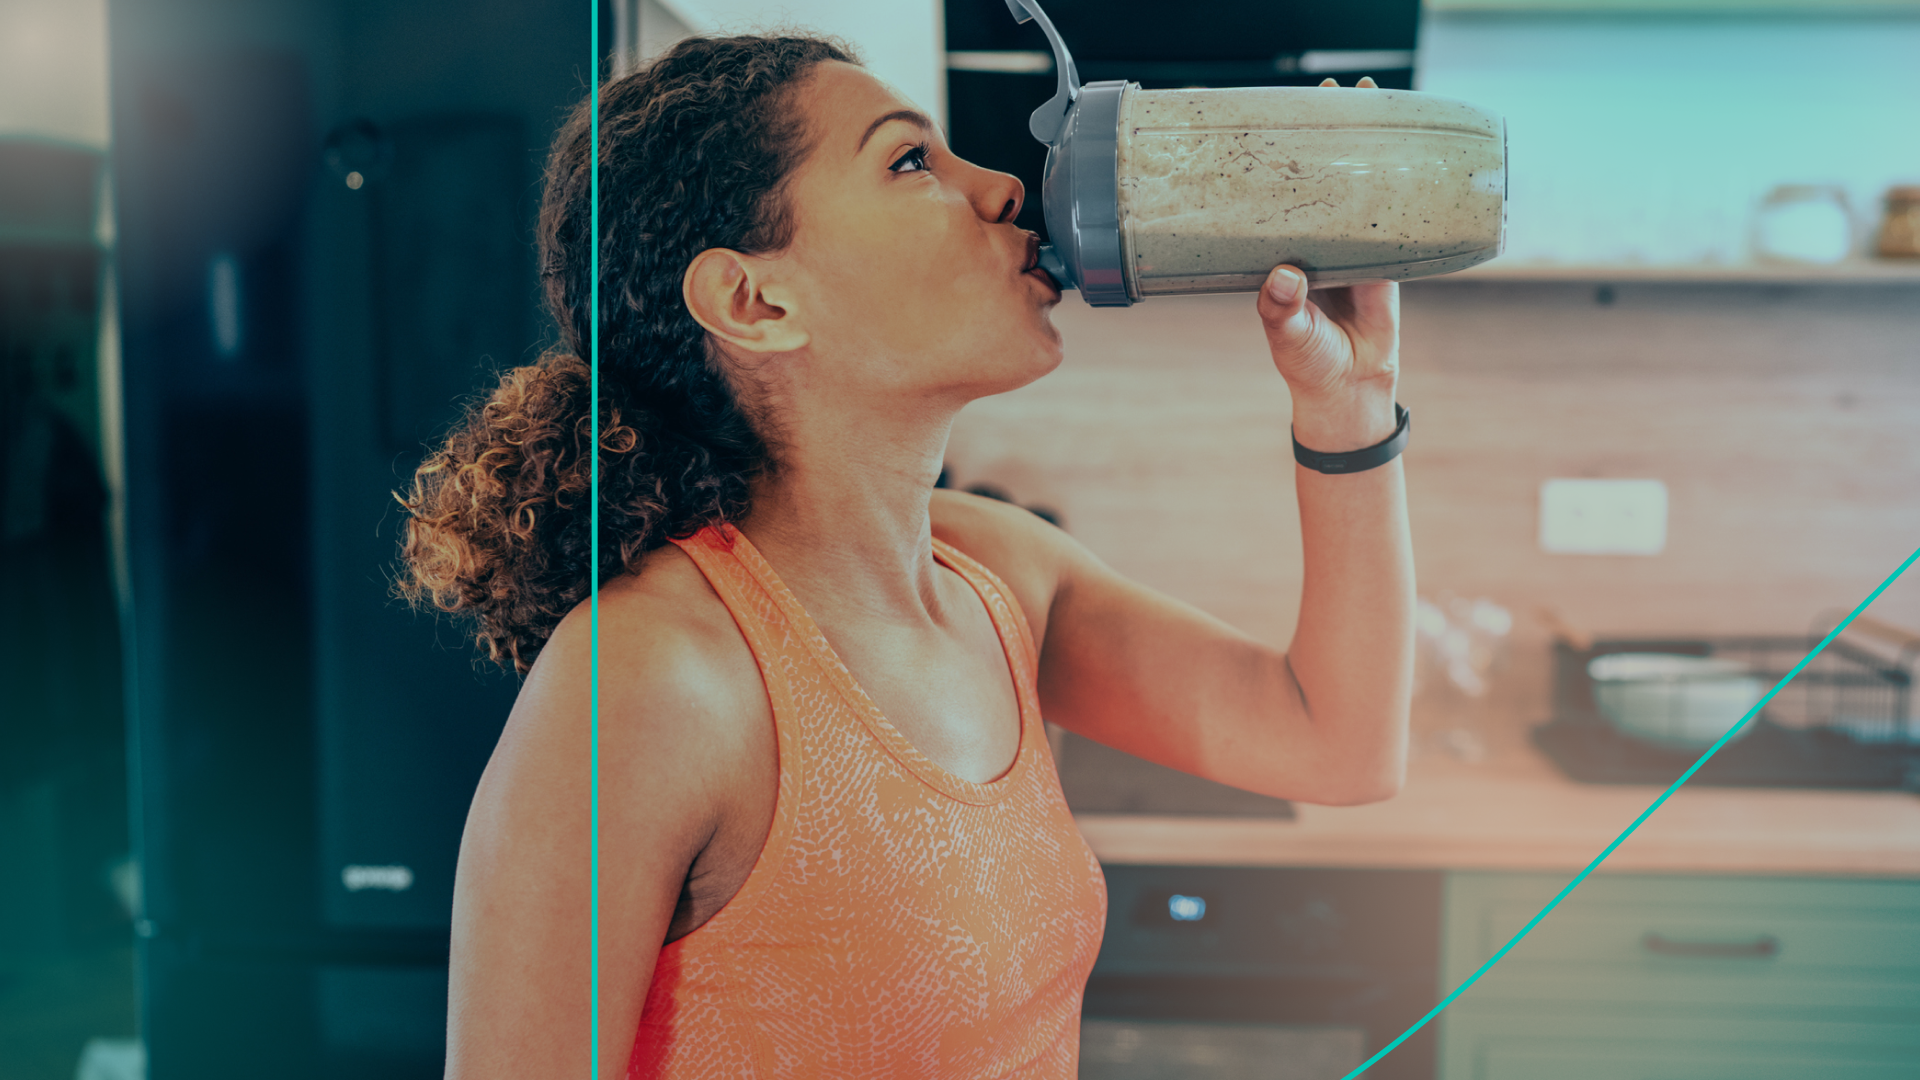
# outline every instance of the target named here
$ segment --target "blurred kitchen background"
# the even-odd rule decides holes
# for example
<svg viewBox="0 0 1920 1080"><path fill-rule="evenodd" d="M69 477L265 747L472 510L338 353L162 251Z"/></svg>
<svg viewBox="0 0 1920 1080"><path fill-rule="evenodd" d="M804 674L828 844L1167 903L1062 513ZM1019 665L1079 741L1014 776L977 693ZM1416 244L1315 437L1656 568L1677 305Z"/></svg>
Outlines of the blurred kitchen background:
<svg viewBox="0 0 1920 1080"><path fill-rule="evenodd" d="M0 686L0 1078L428 1077L440 1074L450 876L467 801L516 686L476 665L457 633L388 599L398 488L461 398L545 344L530 239L544 144L596 70L623 71L688 33L792 22L851 38L880 75L944 120L958 152L1036 182L1041 158L1024 125L1053 77L1037 30L1011 24L1001 0L468 0L7 0L0 9ZM1060 735L1062 780L1113 886L1107 944L1088 990L1083 1076L1332 1079L1360 1063L1466 977L1699 753L1686 739L1622 726L1586 664L1613 651L1714 656L1777 675L1920 544L1920 0L1235 0L1173 8L1137 0L1048 3L1087 75L1155 86L1293 84L1359 77L1466 98L1509 118L1508 254L1471 272L1405 287L1402 399L1417 417L1407 467L1422 596L1422 676L1408 789L1383 806L1337 809L1243 797ZM1483 983L1367 1074L1388 1079L1910 1077L1920 1056L1920 806L1911 676L1920 639L1920 577L1909 574L1872 607L1869 624L1677 797ZM1057 311L1068 363L1038 385L970 407L954 431L948 481L1043 507L1114 566L1278 645L1292 632L1299 562L1282 384L1270 369L1249 297L1166 298L1095 312L1070 294Z"/></svg>

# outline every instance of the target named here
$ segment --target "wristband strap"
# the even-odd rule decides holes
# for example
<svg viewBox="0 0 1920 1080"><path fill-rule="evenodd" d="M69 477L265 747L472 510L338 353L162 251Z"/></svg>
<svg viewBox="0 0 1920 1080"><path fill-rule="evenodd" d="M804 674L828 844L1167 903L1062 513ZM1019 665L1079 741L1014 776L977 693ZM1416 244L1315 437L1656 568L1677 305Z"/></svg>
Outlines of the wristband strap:
<svg viewBox="0 0 1920 1080"><path fill-rule="evenodd" d="M1300 465L1325 474L1343 474L1363 472L1384 465L1400 455L1407 445L1410 428L1410 413L1396 402L1396 429L1385 441L1370 447L1345 453L1322 453L1306 448L1295 438L1293 442L1294 457Z"/></svg>

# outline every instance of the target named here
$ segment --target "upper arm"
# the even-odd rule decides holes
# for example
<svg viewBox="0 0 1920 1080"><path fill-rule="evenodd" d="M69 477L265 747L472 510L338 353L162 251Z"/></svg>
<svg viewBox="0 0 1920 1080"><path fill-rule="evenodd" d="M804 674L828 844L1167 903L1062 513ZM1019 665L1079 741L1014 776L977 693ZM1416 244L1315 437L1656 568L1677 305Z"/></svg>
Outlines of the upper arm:
<svg viewBox="0 0 1920 1080"><path fill-rule="evenodd" d="M1045 718L1068 730L1153 762L1263 794L1320 802L1350 802L1348 752L1320 738L1285 653L1198 609L1126 578L1070 536L1017 508L969 496L944 494L935 500L935 530L1006 579L1030 615L1040 650L1038 683Z"/></svg>
<svg viewBox="0 0 1920 1080"><path fill-rule="evenodd" d="M577 1077L588 1073L594 748L591 718L592 644L585 609L578 609L563 622L537 660L477 790L462 841L455 891L447 1076L462 1078ZM609 603L603 589L600 670L599 764L601 1077L623 1077L645 994L687 872L730 807L728 778L742 773L735 758L749 745L733 735L758 714L739 707L739 674L695 626L639 601Z"/></svg>
<svg viewBox="0 0 1920 1080"><path fill-rule="evenodd" d="M1314 781L1324 773L1316 754L1311 721L1285 653L1196 608L1125 578L1077 543L1065 558L1052 605L1050 630L1040 667L1040 691L1049 719L1074 732L1145 759L1223 783L1271 795L1319 802L1323 794Z"/></svg>

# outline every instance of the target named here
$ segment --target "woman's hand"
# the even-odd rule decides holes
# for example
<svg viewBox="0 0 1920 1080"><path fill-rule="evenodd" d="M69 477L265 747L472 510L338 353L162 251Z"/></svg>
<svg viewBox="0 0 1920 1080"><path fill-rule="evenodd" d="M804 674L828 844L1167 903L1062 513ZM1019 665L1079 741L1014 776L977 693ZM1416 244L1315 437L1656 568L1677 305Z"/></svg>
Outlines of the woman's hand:
<svg viewBox="0 0 1920 1080"><path fill-rule="evenodd" d="M1287 381L1294 400L1294 435L1307 447L1329 453L1360 449L1383 440L1394 431L1393 402L1398 370L1398 284L1386 282L1325 289L1309 300L1306 275L1294 266L1274 268L1258 297L1257 306L1277 369ZM1372 89L1374 80L1364 77L1357 86ZM1337 85L1330 78L1321 85Z"/></svg>

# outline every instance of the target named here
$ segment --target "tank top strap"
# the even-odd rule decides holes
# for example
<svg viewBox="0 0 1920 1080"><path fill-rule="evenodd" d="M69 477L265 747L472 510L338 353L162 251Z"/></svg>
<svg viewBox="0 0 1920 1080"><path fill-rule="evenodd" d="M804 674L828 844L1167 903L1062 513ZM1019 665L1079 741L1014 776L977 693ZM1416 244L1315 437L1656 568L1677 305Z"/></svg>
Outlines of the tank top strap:
<svg viewBox="0 0 1920 1080"><path fill-rule="evenodd" d="M734 548L746 539L730 525L704 527L690 537L672 539L672 543L690 557L729 610L759 668L775 721L778 774L775 813L761 853L741 890L707 925L724 920L730 923L746 917L777 875L798 826L794 808L799 804L810 765L809 742L790 720L800 713L793 669L797 650L795 628L790 625L778 600L769 593L763 580L739 559ZM691 934L667 947L671 952Z"/></svg>
<svg viewBox="0 0 1920 1080"><path fill-rule="evenodd" d="M787 644L784 639L790 636L781 600L769 592L766 581L741 561L734 546L745 539L732 525L706 526L691 536L671 541L692 559L734 617L763 671L771 664L778 667L777 658Z"/></svg>
<svg viewBox="0 0 1920 1080"><path fill-rule="evenodd" d="M935 538L932 546L939 560L961 575L981 598L988 610L1010 657L1025 661L1025 671L1018 674L1023 687L1037 682L1038 647L1029 622L1015 594L994 572L948 543Z"/></svg>

